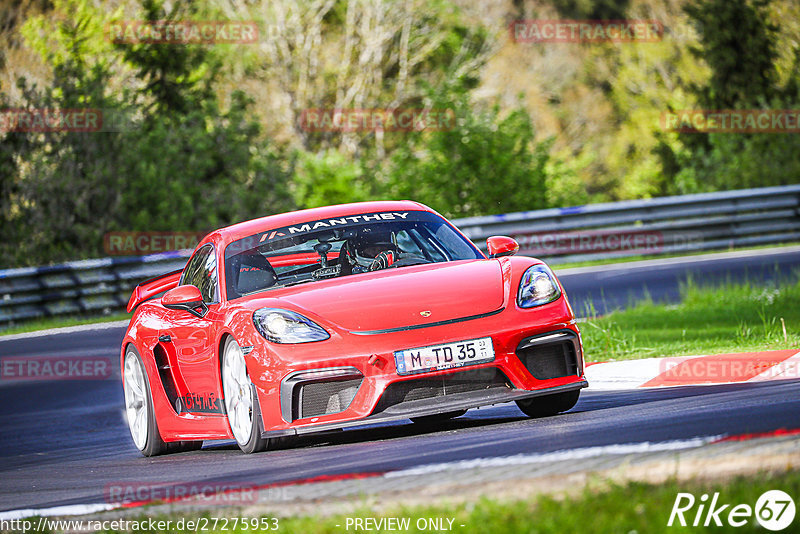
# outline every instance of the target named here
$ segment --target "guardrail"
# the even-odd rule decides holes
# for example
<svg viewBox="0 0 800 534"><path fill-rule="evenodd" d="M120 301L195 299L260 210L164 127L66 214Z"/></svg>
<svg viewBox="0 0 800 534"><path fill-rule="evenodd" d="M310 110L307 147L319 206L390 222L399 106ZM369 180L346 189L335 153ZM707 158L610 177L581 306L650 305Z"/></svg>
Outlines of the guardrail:
<svg viewBox="0 0 800 534"><path fill-rule="evenodd" d="M522 254L534 255L554 264L566 262L638 255L655 255L800 241L800 185L775 187L629 201L467 218L452 221L484 251L485 239L492 235L510 235L520 242ZM50 266L0 270L0 327L37 318L69 314L100 315L124 311L133 287L142 280L183 267L191 251L183 250L163 254L78 261Z"/></svg>
<svg viewBox="0 0 800 534"><path fill-rule="evenodd" d="M108 258L70 262L59 265L0 270L0 326L40 318L68 314L77 315L105 315L124 311L133 289L141 281L163 273L182 268L191 253L190 249L168 253L136 257Z"/></svg>
<svg viewBox="0 0 800 534"><path fill-rule="evenodd" d="M492 235L510 235L520 242L521 253L543 258L554 264L566 262L643 255L656 255L800 241L800 185L785 186L617 202L556 209L549 209L461 219L453 222L473 241L485 251L485 239Z"/></svg>

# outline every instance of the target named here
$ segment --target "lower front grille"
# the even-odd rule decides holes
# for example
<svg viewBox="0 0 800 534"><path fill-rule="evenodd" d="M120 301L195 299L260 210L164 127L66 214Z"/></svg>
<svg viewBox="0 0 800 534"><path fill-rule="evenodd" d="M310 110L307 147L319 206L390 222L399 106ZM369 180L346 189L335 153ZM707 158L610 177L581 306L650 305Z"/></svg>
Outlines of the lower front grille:
<svg viewBox="0 0 800 534"><path fill-rule="evenodd" d="M499 369L493 368L480 369L456 372L433 378L423 378L407 380L391 384L387 387L376 406L373 414L380 413L392 407L403 403L446 396L461 393L484 391L499 388L513 389L513 385Z"/></svg>
<svg viewBox="0 0 800 534"><path fill-rule="evenodd" d="M545 380L570 376L579 375L580 373L577 351L577 342L574 334L565 334L563 340L541 343L537 342L536 338L525 340L516 351L517 356L533 377L539 380Z"/></svg>
<svg viewBox="0 0 800 534"><path fill-rule="evenodd" d="M295 389L296 398L294 404L298 410L295 419L331 414L343 411L350 405L362 381L362 378L342 380L306 383Z"/></svg>

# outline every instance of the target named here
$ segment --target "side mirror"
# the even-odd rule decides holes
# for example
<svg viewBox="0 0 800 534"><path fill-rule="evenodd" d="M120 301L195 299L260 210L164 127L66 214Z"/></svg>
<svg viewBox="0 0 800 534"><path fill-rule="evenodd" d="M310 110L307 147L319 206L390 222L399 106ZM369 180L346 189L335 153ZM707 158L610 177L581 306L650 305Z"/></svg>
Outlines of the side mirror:
<svg viewBox="0 0 800 534"><path fill-rule="evenodd" d="M490 258L495 258L514 255L519 249L519 244L512 238L504 236L492 236L487 239L487 245Z"/></svg>
<svg viewBox="0 0 800 534"><path fill-rule="evenodd" d="M162 304L167 308L175 310L183 310L188 312L197 317L202 317L207 313L208 309L204 302L199 289L192 285L181 285L166 292L161 299ZM197 311L199 307L201 311Z"/></svg>

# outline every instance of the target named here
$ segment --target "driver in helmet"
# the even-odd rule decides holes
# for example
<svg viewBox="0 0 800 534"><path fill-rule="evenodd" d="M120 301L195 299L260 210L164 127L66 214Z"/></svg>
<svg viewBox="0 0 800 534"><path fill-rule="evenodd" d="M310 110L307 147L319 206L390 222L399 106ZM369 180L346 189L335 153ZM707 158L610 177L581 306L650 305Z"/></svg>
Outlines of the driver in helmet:
<svg viewBox="0 0 800 534"><path fill-rule="evenodd" d="M371 234L362 235L346 243L346 255L354 273L373 271L390 267L397 261L398 249L391 233Z"/></svg>

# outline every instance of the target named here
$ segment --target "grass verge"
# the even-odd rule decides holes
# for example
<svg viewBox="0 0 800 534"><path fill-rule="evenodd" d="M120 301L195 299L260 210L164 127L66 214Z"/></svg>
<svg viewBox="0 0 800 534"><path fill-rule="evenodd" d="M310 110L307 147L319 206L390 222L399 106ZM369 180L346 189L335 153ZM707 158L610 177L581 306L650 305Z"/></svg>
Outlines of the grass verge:
<svg viewBox="0 0 800 534"><path fill-rule="evenodd" d="M630 308L613 312L605 316L591 318L581 325L587 362L670 356L691 355L800 348L800 282L778 286L754 287L729 283L715 287L701 287L690 281L682 287L682 300L680 304L667 305L644 301Z"/></svg>
<svg viewBox="0 0 800 534"><path fill-rule="evenodd" d="M24 333L63 327L111 322L123 320L130 320L132 314L122 313L118 313L100 317L74 317L74 316L36 320L29 322L4 328L0 332L0 341L4 335Z"/></svg>
<svg viewBox="0 0 800 534"><path fill-rule="evenodd" d="M454 505L437 505L421 507L398 507L385 513L363 508L349 515L284 517L274 520L268 515L248 520L271 525L276 532L327 534L361 531L380 532L418 532L445 531L475 534L507 534L518 533L555 534L587 532L596 533L629 533L722 532L735 531L741 533L766 532L753 515L742 519L747 522L736 529L728 524L728 514L735 505L747 505L753 513L760 495L769 490L782 490L794 498L800 494L800 472L789 470L778 474L763 473L759 475L712 481L697 480L682 482L672 480L662 484L635 482L617 484L598 479L567 495L556 496L540 495L525 499L502 501L485 498L478 501ZM215 516L174 514L154 517L140 516L136 519L147 525L147 520L172 522L159 530L140 529L139 532L188 532L186 520L204 523L208 532L253 532L249 524L243 529L241 523L234 527L233 518L225 520L222 513ZM691 493L695 498L695 505L683 514L687 527L680 526L677 517L671 527L667 525L678 493ZM719 493L717 507L729 504L718 516L722 526L716 526L712 518L708 527L703 526L714 493ZM697 527L692 526L704 494L708 496ZM357 528L354 519L373 519L368 528ZM795 532L800 519L796 518L785 532ZM390 518L397 522L377 523ZM183 517L182 528L175 528ZM398 522L408 528L398 528Z"/></svg>

